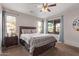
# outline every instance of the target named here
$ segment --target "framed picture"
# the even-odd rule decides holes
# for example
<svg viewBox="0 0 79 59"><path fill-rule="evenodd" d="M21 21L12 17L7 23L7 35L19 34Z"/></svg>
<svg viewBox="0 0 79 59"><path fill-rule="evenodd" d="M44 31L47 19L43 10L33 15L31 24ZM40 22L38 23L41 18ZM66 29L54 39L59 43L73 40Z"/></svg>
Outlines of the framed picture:
<svg viewBox="0 0 79 59"><path fill-rule="evenodd" d="M74 20L73 23L73 28L77 31L79 31L79 18L78 18Z"/></svg>

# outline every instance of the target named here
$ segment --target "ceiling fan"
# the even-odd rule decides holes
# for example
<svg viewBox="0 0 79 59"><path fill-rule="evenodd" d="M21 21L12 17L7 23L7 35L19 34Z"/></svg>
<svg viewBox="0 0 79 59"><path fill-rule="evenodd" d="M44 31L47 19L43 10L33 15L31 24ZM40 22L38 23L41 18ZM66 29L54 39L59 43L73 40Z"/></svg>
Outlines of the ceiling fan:
<svg viewBox="0 0 79 59"><path fill-rule="evenodd" d="M48 3L44 3L43 2L42 7L40 11L41 12L51 12L51 9L50 11L49 7L53 7L57 5L55 4L48 5Z"/></svg>

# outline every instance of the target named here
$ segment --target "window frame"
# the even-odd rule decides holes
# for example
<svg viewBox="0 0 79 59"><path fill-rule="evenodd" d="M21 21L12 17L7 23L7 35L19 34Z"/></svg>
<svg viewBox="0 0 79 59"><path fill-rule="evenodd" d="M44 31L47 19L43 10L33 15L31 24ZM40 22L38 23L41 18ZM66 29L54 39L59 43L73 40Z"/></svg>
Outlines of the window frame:
<svg viewBox="0 0 79 59"><path fill-rule="evenodd" d="M49 33L58 34L60 33L56 31L56 24L59 23L60 23L60 19L55 19L57 20L52 20L48 21L48 23L51 22L55 25L53 27L55 28L51 30L53 30L53 32L47 32ZM49 29L49 28L48 27L48 29Z"/></svg>
<svg viewBox="0 0 79 59"><path fill-rule="evenodd" d="M43 23L42 21L38 21L37 24L37 31L38 33L42 33L42 29ZM40 25L39 26L39 24L40 24Z"/></svg>
<svg viewBox="0 0 79 59"><path fill-rule="evenodd" d="M15 30L12 30L16 32L13 34L11 32L12 37L15 33L15 36L17 34L16 31L17 30L16 25L16 16L10 15L11 14L7 14L5 15L6 19L5 17L6 21L5 22L6 30L6 34L5 32L6 36L9 36L11 34L7 32L7 23L10 23L8 22L7 22L7 18L8 16L15 17ZM11 26L12 26L12 25L11 24Z"/></svg>
<svg viewBox="0 0 79 59"><path fill-rule="evenodd" d="M48 23L52 23L54 26L53 21L48 21ZM48 33L52 33L54 32L49 32L48 30ZM52 27L54 27L53 25ZM49 27L48 28L49 30Z"/></svg>

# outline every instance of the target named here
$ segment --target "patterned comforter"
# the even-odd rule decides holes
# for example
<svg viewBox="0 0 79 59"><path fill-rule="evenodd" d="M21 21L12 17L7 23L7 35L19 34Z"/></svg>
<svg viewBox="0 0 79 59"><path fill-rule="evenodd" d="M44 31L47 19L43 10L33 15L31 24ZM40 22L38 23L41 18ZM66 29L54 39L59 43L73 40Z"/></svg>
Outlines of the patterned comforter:
<svg viewBox="0 0 79 59"><path fill-rule="evenodd" d="M34 33L36 34L21 34L21 35L20 39L24 40L26 43L30 45L29 52L32 53L35 47L39 47L47 44L53 42L57 41L54 36L53 36L50 34L40 34Z"/></svg>

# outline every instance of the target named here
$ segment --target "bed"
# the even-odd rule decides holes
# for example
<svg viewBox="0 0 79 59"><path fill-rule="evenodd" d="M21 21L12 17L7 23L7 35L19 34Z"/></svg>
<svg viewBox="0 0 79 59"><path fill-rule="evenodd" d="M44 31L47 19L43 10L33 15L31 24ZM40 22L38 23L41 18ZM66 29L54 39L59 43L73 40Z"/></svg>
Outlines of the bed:
<svg viewBox="0 0 79 59"><path fill-rule="evenodd" d="M20 39L20 44L26 48L31 55L38 55L42 53L50 48L55 47L55 45L57 41L55 38L55 37L50 34L44 34L36 33L36 27L20 26L20 35L19 33Z"/></svg>

